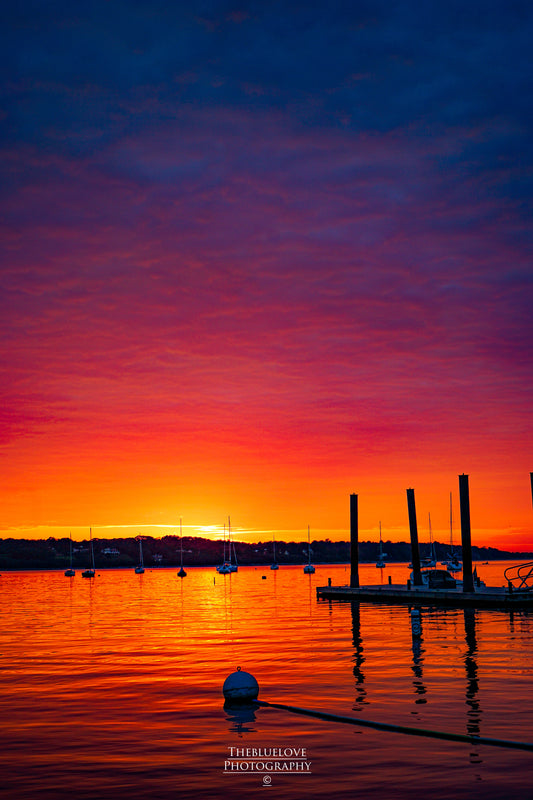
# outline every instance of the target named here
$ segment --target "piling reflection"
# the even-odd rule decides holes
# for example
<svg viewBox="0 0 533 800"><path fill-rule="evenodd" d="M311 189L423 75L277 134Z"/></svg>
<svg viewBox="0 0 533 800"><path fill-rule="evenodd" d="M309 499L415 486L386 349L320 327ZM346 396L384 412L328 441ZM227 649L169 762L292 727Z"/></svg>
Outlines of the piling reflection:
<svg viewBox="0 0 533 800"><path fill-rule="evenodd" d="M528 611L525 610L516 612L511 611L509 614L509 629L512 635L518 634L520 637L525 634L526 636L531 634L531 623L532 617ZM515 623L519 623L516 626Z"/></svg>
<svg viewBox="0 0 533 800"><path fill-rule="evenodd" d="M360 607L359 603L351 603L352 629L352 638L354 649L354 654L353 658L354 662L353 673L355 680L355 700L352 707L354 711L360 710L363 705L368 704L366 689L364 685L365 681L365 676L361 668L365 660L363 653L362 637L361 632Z"/></svg>
<svg viewBox="0 0 533 800"><path fill-rule="evenodd" d="M469 608L464 608L465 640L467 646L464 659L467 682L466 689L466 705L468 706L466 727L468 735L480 735L481 709L477 695L479 690L478 669L476 658L477 650L476 627L476 613L475 609ZM482 761L477 751L471 751L470 758L472 763L479 763Z"/></svg>
<svg viewBox="0 0 533 800"><path fill-rule="evenodd" d="M425 697L427 690L423 680L423 657L424 653L423 644L422 617L421 613L419 609L412 609L410 612L410 619L412 639L412 652L413 656L411 669L414 675L413 684L416 697L415 702L418 705L427 703L427 698Z"/></svg>

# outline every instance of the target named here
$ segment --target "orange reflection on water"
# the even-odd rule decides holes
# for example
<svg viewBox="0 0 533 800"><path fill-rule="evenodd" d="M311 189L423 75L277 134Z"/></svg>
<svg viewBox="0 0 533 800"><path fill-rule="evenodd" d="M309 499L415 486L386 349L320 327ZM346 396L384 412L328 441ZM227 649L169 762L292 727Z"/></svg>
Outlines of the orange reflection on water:
<svg viewBox="0 0 533 800"><path fill-rule="evenodd" d="M10 798L59 797L75 792L77 797L218 797L231 788L231 796L246 798L261 787L256 775L224 776L223 765L228 746L235 742L268 747L284 746L307 747L314 768L304 790L299 776L276 776L275 793L282 797L350 797L355 783L364 796L407 798L422 778L434 798L484 796L482 791L525 791L532 758L528 754L480 748L341 726L261 707L242 714L224 709L221 688L226 676L240 666L257 677L262 699L398 724L513 739L527 739L533 706L530 656L533 632L528 615L454 609L423 609L420 638L413 635L409 608L316 602L316 586L349 581L349 571L343 566L318 566L315 575L304 575L301 567L281 567L277 573L264 568L242 568L225 577L210 569L188 569L187 579L178 580L175 570L148 570L140 577L131 570L100 571L95 579L65 578L61 572L3 573L1 581L3 603L1 700L4 725L0 738L0 763ZM398 564L382 570L360 566L361 583L407 579L408 567ZM482 579L501 585L502 565L478 566Z"/></svg>

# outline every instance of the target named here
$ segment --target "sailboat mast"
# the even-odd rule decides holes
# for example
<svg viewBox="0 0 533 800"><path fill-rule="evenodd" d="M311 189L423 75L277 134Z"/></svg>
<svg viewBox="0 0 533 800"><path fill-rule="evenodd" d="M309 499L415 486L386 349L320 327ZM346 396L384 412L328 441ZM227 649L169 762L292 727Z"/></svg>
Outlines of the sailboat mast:
<svg viewBox="0 0 533 800"><path fill-rule="evenodd" d="M311 563L310 544L310 527L308 524L308 554L309 566Z"/></svg>
<svg viewBox="0 0 533 800"><path fill-rule="evenodd" d="M435 546L433 542L432 534L431 519L430 513L428 513L429 530L430 550L430 558L432 562L434 562L433 566L437 565L436 564L436 559Z"/></svg>
<svg viewBox="0 0 533 800"><path fill-rule="evenodd" d="M180 516L180 542L181 560L180 558L181 564L180 563L182 569L183 567L183 551L182 532L182 519Z"/></svg>
<svg viewBox="0 0 533 800"><path fill-rule="evenodd" d="M452 492L450 492L450 504L449 502L450 510L449 514L450 518L450 548L452 554L453 552L453 541L452 512Z"/></svg>
<svg viewBox="0 0 533 800"><path fill-rule="evenodd" d="M95 570L94 551L92 537L92 530L90 527L90 541L91 561L92 569Z"/></svg>
<svg viewBox="0 0 533 800"><path fill-rule="evenodd" d="M233 559L235 562L235 567L237 567L238 566L237 561L237 550L235 546L235 541L233 541ZM228 515L228 525L231 531L231 520ZM230 549L229 559L231 565L231 551Z"/></svg>

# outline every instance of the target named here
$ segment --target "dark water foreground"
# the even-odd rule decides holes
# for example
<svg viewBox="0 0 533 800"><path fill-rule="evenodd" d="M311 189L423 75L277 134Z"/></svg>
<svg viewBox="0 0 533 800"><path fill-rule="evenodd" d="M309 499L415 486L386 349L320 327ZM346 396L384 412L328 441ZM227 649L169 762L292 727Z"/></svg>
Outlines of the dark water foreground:
<svg viewBox="0 0 533 800"><path fill-rule="evenodd" d="M269 708L245 709L240 713L223 708L222 682L238 665L254 674L259 683L261 699L401 725L533 742L533 627L531 614L468 609L422 609L422 638L413 638L408 608L316 602L315 586L347 581L346 567L325 566L309 577L297 566L278 570L246 568L225 577L207 569L190 570L182 582L173 570L103 572L95 579L65 578L62 573L4 573L0 579L2 624L0 628L1 678L0 787L11 800L66 798L137 799L253 797L258 791L277 798L321 797L425 800L523 798L531 797L532 753L423 738L342 725ZM396 565L382 572L371 566L361 568L364 582L403 581L408 568ZM477 566L481 577L492 585L502 585L503 565Z"/></svg>

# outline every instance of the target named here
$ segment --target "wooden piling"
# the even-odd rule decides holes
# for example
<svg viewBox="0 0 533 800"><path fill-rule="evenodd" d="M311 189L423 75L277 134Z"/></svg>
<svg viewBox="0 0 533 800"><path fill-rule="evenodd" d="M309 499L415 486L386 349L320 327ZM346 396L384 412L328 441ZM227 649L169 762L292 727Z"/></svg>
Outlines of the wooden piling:
<svg viewBox="0 0 533 800"><path fill-rule="evenodd" d="M359 583L358 566L359 562L358 551L358 494L350 494L350 540L351 544L350 553L350 561L351 565L350 578L350 588L359 588Z"/></svg>
<svg viewBox="0 0 533 800"><path fill-rule="evenodd" d="M463 592L475 592L472 571L472 558L471 535L469 497L468 475L462 473L459 477L460 507L461 527L462 549L463 573Z"/></svg>
<svg viewBox="0 0 533 800"><path fill-rule="evenodd" d="M414 489L408 488L407 495L410 535L413 571L413 586L422 586L422 578L421 574L419 549L415 502Z"/></svg>

